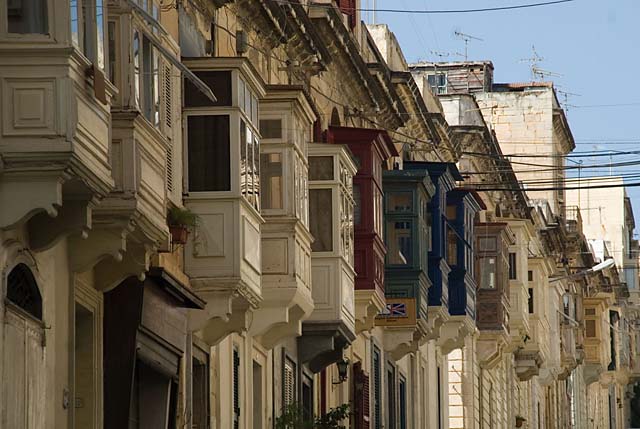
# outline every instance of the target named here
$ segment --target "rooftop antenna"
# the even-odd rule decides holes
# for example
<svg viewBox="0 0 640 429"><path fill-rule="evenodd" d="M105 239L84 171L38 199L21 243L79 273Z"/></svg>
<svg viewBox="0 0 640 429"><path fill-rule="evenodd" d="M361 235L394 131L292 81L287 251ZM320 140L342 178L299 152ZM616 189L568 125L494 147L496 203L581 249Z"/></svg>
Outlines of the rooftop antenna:
<svg viewBox="0 0 640 429"><path fill-rule="evenodd" d="M534 45L532 45L532 57L519 60L519 62L526 62L530 64L530 68L532 76L532 80L535 80L536 76L534 70L538 69L538 64L544 60L544 58L539 55L536 50Z"/></svg>
<svg viewBox="0 0 640 429"><path fill-rule="evenodd" d="M558 89L556 93L560 94L563 99L563 100L561 104L564 108L566 112L568 112L570 107L574 107L574 105L569 103L569 97L578 97L582 95L580 94L574 93Z"/></svg>
<svg viewBox="0 0 640 429"><path fill-rule="evenodd" d="M483 41L483 39L462 32L457 30L454 31L454 36L455 36L463 40L465 44L464 58L466 62L468 59L468 42L472 40Z"/></svg>

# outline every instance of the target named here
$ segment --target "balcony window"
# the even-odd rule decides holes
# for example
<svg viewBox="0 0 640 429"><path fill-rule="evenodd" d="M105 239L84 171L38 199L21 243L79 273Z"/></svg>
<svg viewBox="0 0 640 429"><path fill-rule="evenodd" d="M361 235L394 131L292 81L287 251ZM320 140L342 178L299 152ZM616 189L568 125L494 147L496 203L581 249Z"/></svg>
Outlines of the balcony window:
<svg viewBox="0 0 640 429"><path fill-rule="evenodd" d="M262 209L283 209L283 195L284 191L282 153L266 153L261 155L260 161L261 165L262 182L261 195Z"/></svg>
<svg viewBox="0 0 640 429"><path fill-rule="evenodd" d="M361 225L362 204L361 197L360 186L354 183L353 190L353 197L355 202L354 213L354 221L355 225Z"/></svg>
<svg viewBox="0 0 640 429"><path fill-rule="evenodd" d="M230 139L230 119L228 115L192 115L187 118L188 148L188 182L190 191L227 191L231 190Z"/></svg>
<svg viewBox="0 0 640 429"><path fill-rule="evenodd" d="M413 209L413 196L412 192L390 192L387 196L387 210L390 212L411 212ZM425 202L424 210L427 210L427 206Z"/></svg>
<svg viewBox="0 0 640 429"><path fill-rule="evenodd" d="M334 176L333 163L333 157L329 156L315 156L309 158L309 180L317 181L324 180L333 180Z"/></svg>
<svg viewBox="0 0 640 429"><path fill-rule="evenodd" d="M481 276L481 280L480 287L484 289L496 289L498 281L497 280L498 271L496 257L483 257L479 259L479 265Z"/></svg>
<svg viewBox="0 0 640 429"><path fill-rule="evenodd" d="M74 45L84 54L86 58L102 69L104 69L105 63L104 58L105 10L104 0L70 0L71 27L72 39Z"/></svg>
<svg viewBox="0 0 640 429"><path fill-rule="evenodd" d="M314 238L311 249L315 252L326 252L333 251L333 247L332 226L333 222L332 189L311 189L309 192L310 231Z"/></svg>
<svg viewBox="0 0 640 429"><path fill-rule="evenodd" d="M253 130L246 124L244 120L240 120L240 187L242 195L246 198L249 203L259 210L260 178L259 163L259 142L257 136Z"/></svg>
<svg viewBox="0 0 640 429"><path fill-rule="evenodd" d="M294 196L296 216L300 219L305 226L309 227L309 199L308 176L307 168L303 160L296 156L294 171L295 177L295 183Z"/></svg>
<svg viewBox="0 0 640 429"><path fill-rule="evenodd" d="M438 74L428 75L427 77L428 83L431 89L432 93L436 95L441 94L447 94L447 75L444 73L436 73Z"/></svg>
<svg viewBox="0 0 640 429"><path fill-rule="evenodd" d="M48 13L47 0L7 0L6 4L7 12L8 32L15 34L48 34ZM79 0L72 0L72 5Z"/></svg>
<svg viewBox="0 0 640 429"><path fill-rule="evenodd" d="M509 255L508 259L509 269L509 279L512 280L516 280L517 278L517 254L514 252L510 252Z"/></svg>
<svg viewBox="0 0 640 429"><path fill-rule="evenodd" d="M535 307L534 306L534 289L532 288L528 288L528 313L533 315Z"/></svg>
<svg viewBox="0 0 640 429"><path fill-rule="evenodd" d="M450 267L454 266L458 264L457 251L458 253L458 239L457 235L453 229L447 227L447 262Z"/></svg>
<svg viewBox="0 0 640 429"><path fill-rule="evenodd" d="M412 225L412 221L398 221L392 220L387 222L387 230L388 260L390 265L411 265L413 262L413 248Z"/></svg>
<svg viewBox="0 0 640 429"><path fill-rule="evenodd" d="M159 54L148 37L138 30L134 30L133 43L134 87L134 100L137 107L141 109L146 119L155 127L159 127L160 123L160 92L159 83L160 63Z"/></svg>

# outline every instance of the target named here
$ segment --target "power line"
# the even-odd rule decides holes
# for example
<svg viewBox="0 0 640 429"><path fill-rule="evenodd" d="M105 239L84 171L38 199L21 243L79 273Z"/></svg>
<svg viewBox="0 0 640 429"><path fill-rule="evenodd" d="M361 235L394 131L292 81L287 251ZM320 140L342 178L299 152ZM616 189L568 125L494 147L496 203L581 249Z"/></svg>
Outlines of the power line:
<svg viewBox="0 0 640 429"><path fill-rule="evenodd" d="M512 10L545 6L572 2L576 0L557 0L555 1L551 1L518 5L487 8L463 9L441 10L427 10L421 9L415 10L366 8L345 8L343 9L364 12L373 12L398 13L421 14L441 14L472 13L498 11ZM289 4L294 2L287 0L273 0L277 3L282 3ZM334 8L334 5L314 5L314 7Z"/></svg>

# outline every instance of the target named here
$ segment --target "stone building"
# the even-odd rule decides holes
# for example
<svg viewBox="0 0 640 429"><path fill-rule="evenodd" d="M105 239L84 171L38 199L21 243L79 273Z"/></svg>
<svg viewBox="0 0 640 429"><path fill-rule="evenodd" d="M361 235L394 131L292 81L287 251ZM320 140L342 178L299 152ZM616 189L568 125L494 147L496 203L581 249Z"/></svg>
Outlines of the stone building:
<svg viewBox="0 0 640 429"><path fill-rule="evenodd" d="M640 343L630 321L635 315L616 267L584 275L583 269L604 261L611 246L588 245L580 211L568 208L562 192L532 192L517 181L565 180L560 169L544 177L509 160L504 154L531 153L516 142L540 141L541 154L564 155L574 148L570 130L550 85L494 85L491 62L409 66L393 33L384 25L362 24L357 1L196 0L171 2L152 0L11 0L0 6L0 291L0 426L10 428L272 428L288 417L308 420L349 404L348 428L511 428L519 415L532 427L588 427L613 421L621 428L630 411L608 399L625 401L626 385L638 365L630 351ZM515 121L524 106L531 115Z"/></svg>

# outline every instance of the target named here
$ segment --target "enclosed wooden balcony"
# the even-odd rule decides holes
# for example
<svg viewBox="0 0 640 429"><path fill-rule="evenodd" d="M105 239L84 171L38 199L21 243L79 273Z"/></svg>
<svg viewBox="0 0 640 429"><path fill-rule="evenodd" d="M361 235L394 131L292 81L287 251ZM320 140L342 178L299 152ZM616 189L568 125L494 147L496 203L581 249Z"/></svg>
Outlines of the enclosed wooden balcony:
<svg viewBox="0 0 640 429"><path fill-rule="evenodd" d="M185 83L184 109L186 156L185 205L198 216L198 223L185 248L185 271L190 277L195 291L207 301L205 312L193 312L190 322L192 329L202 330L203 338L211 344L215 344L231 332L239 332L249 329L251 320L250 313L257 308L262 300L261 276L262 272L261 227L264 221L260 213L260 144L258 100L264 98L265 90L261 78L246 58L207 58L185 60L185 64L218 95L215 102L203 96L200 91L189 83Z"/></svg>
<svg viewBox="0 0 640 429"><path fill-rule="evenodd" d="M343 349L355 339L355 301L354 292L355 272L353 267L354 261L354 223L353 177L356 173L357 169L346 146L338 144L313 143L308 146L309 172L309 220L310 230L314 240L312 244L312 275L314 310L308 319L303 322L303 334L298 340L299 357L303 363L307 363L312 371L317 372L342 358Z"/></svg>
<svg viewBox="0 0 640 429"><path fill-rule="evenodd" d="M486 208L480 197L476 192L462 188L457 188L447 193L447 207L446 211L447 223L447 262L451 269L448 280L449 290L449 319L442 327L438 341L443 353L447 353L464 345L464 338L476 332L476 295L477 285L475 275L475 256L474 225L476 213Z"/></svg>
<svg viewBox="0 0 640 429"><path fill-rule="evenodd" d="M385 349L397 359L416 349L434 329L428 318L428 291L431 285L428 275L428 252L431 246L430 233L430 218L427 205L435 190L427 170L392 170L383 172L383 181L385 197L384 212L386 242L388 249L385 266L385 293L387 304L384 312L376 320L376 325L384 326L385 336Z"/></svg>
<svg viewBox="0 0 640 429"><path fill-rule="evenodd" d="M62 238L75 233L86 235L91 228L91 213L97 204L114 186L109 159L110 145L110 105L115 89L106 78L106 71L102 46L88 42L83 45L71 37L70 7L59 7L57 2L47 0L31 11L23 7L23 2L3 3L2 7L11 11L10 19L5 14L0 27L0 75L2 123L0 138L0 156L2 160L2 177L0 181L0 229L25 226L33 231L30 235L43 231L48 233L37 238L32 247L37 251L49 248ZM88 17L98 13L95 8L86 11Z"/></svg>
<svg viewBox="0 0 640 429"><path fill-rule="evenodd" d="M499 222L491 223L476 223L475 230L476 250L478 255L476 269L478 285L477 304L477 326L480 331L478 346L481 351L481 361L488 366L492 366L500 356L503 349L509 343L509 307L508 250L514 243L514 236L508 224Z"/></svg>
<svg viewBox="0 0 640 429"><path fill-rule="evenodd" d="M263 138L260 153L261 188L261 212L265 222L261 228L262 264L262 291L263 301L254 314L254 319L261 321L252 325L250 332L259 339L265 347L270 348L285 338L299 336L302 332L302 321L310 315L314 307L312 293L311 270L311 246L312 238L309 228L308 162L307 158L309 135L315 116L302 88L294 86L270 86L260 105L260 133Z"/></svg>
<svg viewBox="0 0 640 429"><path fill-rule="evenodd" d="M612 302L610 297L585 297L583 301L584 338L585 368L584 372L585 376L585 382L589 384L599 380L601 374L607 370L612 358L611 351L609 317L608 312Z"/></svg>
<svg viewBox="0 0 640 429"><path fill-rule="evenodd" d="M384 307L384 261L387 250L383 240L383 168L390 157L399 155L386 131L372 129L340 127L329 127L326 134L328 143L345 144L351 151L358 171L353 179L355 248L354 249L354 266L356 273L355 286L356 332L373 329L375 317Z"/></svg>

